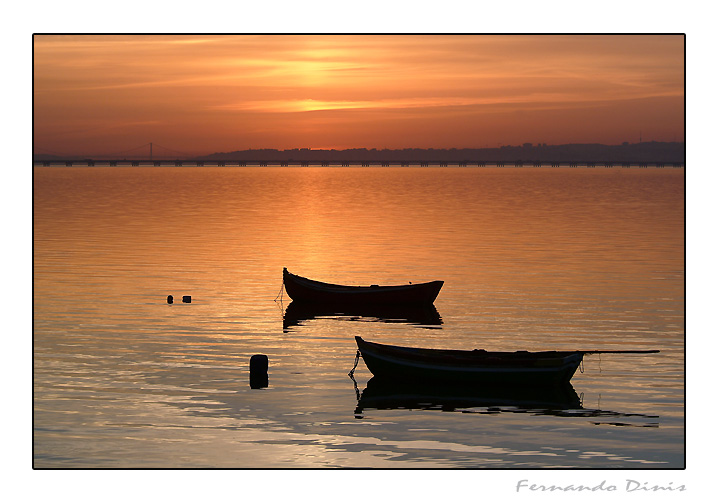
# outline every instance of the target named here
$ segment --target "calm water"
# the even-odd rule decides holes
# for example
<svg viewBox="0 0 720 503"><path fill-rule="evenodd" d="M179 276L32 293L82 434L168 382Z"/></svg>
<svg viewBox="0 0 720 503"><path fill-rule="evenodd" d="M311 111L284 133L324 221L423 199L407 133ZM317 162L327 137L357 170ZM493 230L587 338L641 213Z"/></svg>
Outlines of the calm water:
<svg viewBox="0 0 720 503"><path fill-rule="evenodd" d="M684 464L684 169L600 168L236 168L72 168L34 168L34 463L35 467L436 468L683 468ZM563 396L506 395L490 390L376 389L361 359L353 380L347 376L355 361L354 335L389 344L466 349L661 349L658 355L589 355ZM442 280L446 281L431 313L342 313L297 311L281 291L282 267L304 276L342 284L385 284ZM249 387L249 358L260 353L270 357L269 387L260 390ZM182 295L192 295L192 304L180 303Z"/></svg>

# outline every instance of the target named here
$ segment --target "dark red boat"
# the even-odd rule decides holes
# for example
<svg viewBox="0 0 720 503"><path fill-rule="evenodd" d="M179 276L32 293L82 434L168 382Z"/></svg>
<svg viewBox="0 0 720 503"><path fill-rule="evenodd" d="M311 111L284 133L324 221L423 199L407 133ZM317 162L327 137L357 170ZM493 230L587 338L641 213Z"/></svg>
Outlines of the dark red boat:
<svg viewBox="0 0 720 503"><path fill-rule="evenodd" d="M360 305L367 304L378 304L427 305L433 303L443 285L443 281L435 281L424 283L389 286L372 285L368 286L349 286L326 283L305 278L291 273L284 267L283 272L283 281L286 292L294 300L299 302L328 303L336 304L340 303Z"/></svg>

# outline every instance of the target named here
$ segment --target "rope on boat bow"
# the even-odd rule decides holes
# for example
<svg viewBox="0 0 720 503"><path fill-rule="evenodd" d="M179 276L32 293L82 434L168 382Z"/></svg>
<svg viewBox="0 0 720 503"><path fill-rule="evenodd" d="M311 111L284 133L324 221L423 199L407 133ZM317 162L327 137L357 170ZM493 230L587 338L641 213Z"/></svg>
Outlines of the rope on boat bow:
<svg viewBox="0 0 720 503"><path fill-rule="evenodd" d="M356 355L354 365L350 372L348 374L351 378L354 376L354 372L358 364L361 353L359 349L358 349L356 353Z"/></svg>

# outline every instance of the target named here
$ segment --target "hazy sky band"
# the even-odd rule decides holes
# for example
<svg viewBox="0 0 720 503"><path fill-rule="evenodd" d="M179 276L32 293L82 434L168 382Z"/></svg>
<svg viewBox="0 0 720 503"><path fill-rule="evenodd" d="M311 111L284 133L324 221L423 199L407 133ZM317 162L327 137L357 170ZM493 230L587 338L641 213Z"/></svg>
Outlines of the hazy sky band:
<svg viewBox="0 0 720 503"><path fill-rule="evenodd" d="M100 153L113 152L152 141L177 149L201 153L256 148L453 148L471 148L524 143L616 143L643 140L684 141L684 37L680 35L486 35L294 35L82 36L34 36L34 139L36 151Z"/></svg>

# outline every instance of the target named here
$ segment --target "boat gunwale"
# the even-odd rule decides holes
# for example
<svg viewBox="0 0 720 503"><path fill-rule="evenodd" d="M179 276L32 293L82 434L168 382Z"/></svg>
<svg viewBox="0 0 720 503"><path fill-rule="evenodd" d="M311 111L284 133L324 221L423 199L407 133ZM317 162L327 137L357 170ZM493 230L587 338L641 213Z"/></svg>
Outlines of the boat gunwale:
<svg viewBox="0 0 720 503"><path fill-rule="evenodd" d="M521 351L510 352L504 351L488 351L480 349L468 350L421 348L388 345L366 341L359 336L355 336L356 341L361 352L365 349L369 349L373 356L381 356L393 357L411 362L425 363L440 362L451 360L460 364L464 363L475 366L482 365L491 366L510 362L515 364L532 363L545 360L552 361L562 360L565 364L567 359L573 359L584 354L582 351L541 351L537 352Z"/></svg>

